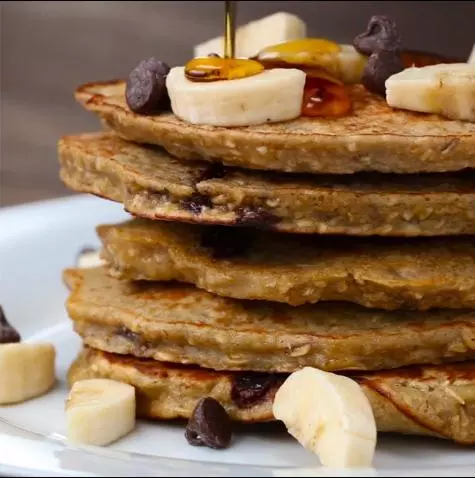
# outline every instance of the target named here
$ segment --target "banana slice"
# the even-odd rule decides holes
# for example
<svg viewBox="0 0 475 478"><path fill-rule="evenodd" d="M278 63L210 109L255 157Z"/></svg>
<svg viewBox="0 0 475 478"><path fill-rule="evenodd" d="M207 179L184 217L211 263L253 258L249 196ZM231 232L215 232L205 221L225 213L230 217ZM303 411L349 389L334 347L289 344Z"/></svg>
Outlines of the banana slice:
<svg viewBox="0 0 475 478"><path fill-rule="evenodd" d="M190 123L220 126L243 126L288 120L298 117L301 111L305 78L305 73L296 69L277 69L267 70L250 77L233 80L226 80L203 83L193 82L185 78L184 67L175 67L169 73L166 80L166 84L170 98L172 110L176 116Z"/></svg>
<svg viewBox="0 0 475 478"><path fill-rule="evenodd" d="M469 64L475 65L475 43L472 48L471 54L470 55L468 61Z"/></svg>
<svg viewBox="0 0 475 478"><path fill-rule="evenodd" d="M273 406L273 413L276 418L283 421L291 435L295 437L303 446L317 454L324 466L341 468L348 467L367 467L371 466L375 449L377 433L375 421L369 401L357 383L348 378L309 367L305 367L289 376L275 395Z"/></svg>
<svg viewBox="0 0 475 478"><path fill-rule="evenodd" d="M56 380L55 371L55 350L53 345L48 343L14 343L0 345L0 404L9 404L21 402L39 396L43 394L52 388Z"/></svg>
<svg viewBox="0 0 475 478"><path fill-rule="evenodd" d="M236 30L236 57L251 57L267 46L291 40L303 38L306 36L306 25L298 16L285 12L279 12L248 23ZM224 52L224 37L220 36L209 40L194 47L194 57L204 57L212 53L216 53L223 56Z"/></svg>
<svg viewBox="0 0 475 478"><path fill-rule="evenodd" d="M66 404L67 438L71 443L103 446L111 443L131 432L135 426L135 415L136 411L135 398L135 389L131 385L107 379L88 379L75 382L69 394Z"/></svg>
<svg viewBox="0 0 475 478"><path fill-rule="evenodd" d="M420 68L409 68L388 78L385 83L387 103L392 107L427 113L436 113L451 119L475 121L475 64L459 63L452 64L442 64L427 66Z"/></svg>
<svg viewBox="0 0 475 478"><path fill-rule="evenodd" d="M322 68L332 75L337 77L345 83L350 84L357 83L361 81L364 68L368 60L366 56L360 54L352 45L344 44L336 44L325 39L315 38L301 39L296 41L288 42L284 45L280 44L270 46L261 51L254 59L268 65L285 63L296 68L307 67L313 67ZM320 56L318 53L327 50L331 49Z"/></svg>
<svg viewBox="0 0 475 478"><path fill-rule="evenodd" d="M360 54L352 45L346 44L340 44L341 50L338 54L338 67L340 79L346 84L356 84L361 82L363 71L369 57Z"/></svg>
<svg viewBox="0 0 475 478"><path fill-rule="evenodd" d="M84 249L80 251L77 257L76 263L76 267L81 268L89 268L98 267L104 264L105 262L100 256L100 251L98 250L88 248L84 248Z"/></svg>

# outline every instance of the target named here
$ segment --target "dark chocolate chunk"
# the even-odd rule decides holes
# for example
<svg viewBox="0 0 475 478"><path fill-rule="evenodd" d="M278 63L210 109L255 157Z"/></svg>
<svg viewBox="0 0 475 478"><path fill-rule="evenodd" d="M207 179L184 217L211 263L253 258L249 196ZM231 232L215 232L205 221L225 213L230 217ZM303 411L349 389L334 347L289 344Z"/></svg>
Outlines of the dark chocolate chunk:
<svg viewBox="0 0 475 478"><path fill-rule="evenodd" d="M253 235L249 229L239 229L221 226L210 226L204 228L201 237L201 245L202 247L210 250L213 258L218 259L222 259L234 257L242 254L248 250L251 244Z"/></svg>
<svg viewBox="0 0 475 478"><path fill-rule="evenodd" d="M126 101L130 109L134 112L141 114L149 114L156 113L170 108L170 102L166 86L166 76L170 69L168 65L154 58L150 58L139 63L131 72L128 79L126 87Z"/></svg>
<svg viewBox="0 0 475 478"><path fill-rule="evenodd" d="M366 31L355 37L353 44L357 51L366 55L370 55L380 50L391 51L399 51L401 47L401 42L395 22L387 16L381 15L374 15L371 18Z"/></svg>
<svg viewBox="0 0 475 478"><path fill-rule="evenodd" d="M236 224L241 225L264 226L278 222L279 218L266 210L261 206L251 207L253 206L247 206L239 208L236 212L237 216Z"/></svg>
<svg viewBox="0 0 475 478"><path fill-rule="evenodd" d="M0 343L3 344L12 343L16 343L21 341L21 337L17 330L13 328L7 320L2 307L0 305Z"/></svg>
<svg viewBox="0 0 475 478"><path fill-rule="evenodd" d="M190 211L195 214L199 214L202 212L203 208L207 207L209 208L213 206L209 197L196 193L181 201L181 206L185 209Z"/></svg>
<svg viewBox="0 0 475 478"><path fill-rule="evenodd" d="M258 404L264 401L270 391L275 390L282 384L284 380L283 376L265 373L256 373L237 374L235 378L231 393L231 397L234 403L240 408L249 408Z"/></svg>
<svg viewBox="0 0 475 478"><path fill-rule="evenodd" d="M367 90L371 92L386 97L386 92L385 83L388 78L394 74L398 73L404 69L404 65L400 56L397 52L391 51L381 51L373 53L370 57L363 71L362 83Z"/></svg>
<svg viewBox="0 0 475 478"><path fill-rule="evenodd" d="M206 446L215 449L220 449L228 447L231 441L232 435L232 430L231 421L226 411L219 402L210 397L205 397L198 402L188 422L185 433L188 443L194 446Z"/></svg>

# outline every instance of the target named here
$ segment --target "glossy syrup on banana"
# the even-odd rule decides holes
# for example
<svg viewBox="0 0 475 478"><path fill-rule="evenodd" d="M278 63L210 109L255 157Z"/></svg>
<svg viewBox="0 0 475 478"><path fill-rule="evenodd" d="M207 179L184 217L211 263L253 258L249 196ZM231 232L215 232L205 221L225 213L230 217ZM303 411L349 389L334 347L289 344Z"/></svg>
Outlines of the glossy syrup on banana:
<svg viewBox="0 0 475 478"><path fill-rule="evenodd" d="M199 82L208 82L246 78L260 73L266 69L281 68L298 68L306 73L306 79L302 104L302 116L328 116L333 117L345 115L351 109L351 103L343 83L337 77L338 66L336 56L341 50L340 45L325 39L309 38L291 41L265 48L255 57L250 59L234 57L235 47L235 26L236 2L225 1L225 13L224 58L214 54L204 58L194 58L185 65L185 75L190 81Z"/></svg>

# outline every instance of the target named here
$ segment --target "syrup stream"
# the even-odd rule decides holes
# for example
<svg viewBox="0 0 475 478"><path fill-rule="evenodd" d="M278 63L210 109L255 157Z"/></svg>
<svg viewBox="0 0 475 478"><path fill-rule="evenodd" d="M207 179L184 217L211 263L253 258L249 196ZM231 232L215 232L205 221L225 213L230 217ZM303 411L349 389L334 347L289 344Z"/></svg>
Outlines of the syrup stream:
<svg viewBox="0 0 475 478"><path fill-rule="evenodd" d="M235 25L236 1L225 1L225 24L224 47L224 58L234 58L235 54Z"/></svg>

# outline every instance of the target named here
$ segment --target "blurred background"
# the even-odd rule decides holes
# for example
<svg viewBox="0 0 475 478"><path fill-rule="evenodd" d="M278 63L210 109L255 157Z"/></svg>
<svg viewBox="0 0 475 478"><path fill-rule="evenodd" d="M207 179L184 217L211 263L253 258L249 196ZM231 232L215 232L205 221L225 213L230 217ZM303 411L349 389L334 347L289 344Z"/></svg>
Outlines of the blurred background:
<svg viewBox="0 0 475 478"><path fill-rule="evenodd" d="M125 77L139 61L152 55L173 65L183 64L191 57L193 45L222 34L224 1L120 1L77 2L73 1L0 2L1 62L0 78L1 82L0 205L5 206L70 194L58 179L58 167L55 142L63 135L96 130L99 126L93 115L83 111L73 100L73 91L79 84L90 81ZM294 12L308 23L310 36L324 37L343 43L350 43L356 34L364 31L371 14L387 14L395 19L406 47L434 51L467 59L475 39L475 2L449 1L390 1L386 2L334 1L238 1L238 25L278 11Z"/></svg>

